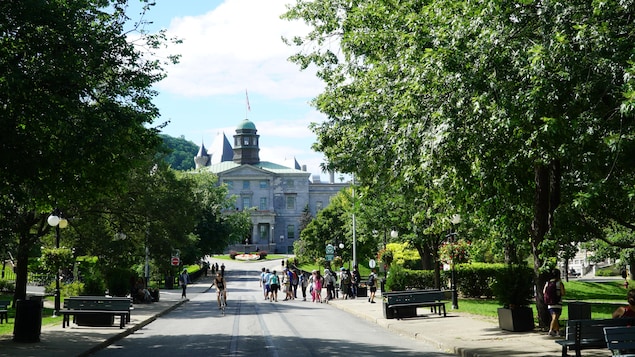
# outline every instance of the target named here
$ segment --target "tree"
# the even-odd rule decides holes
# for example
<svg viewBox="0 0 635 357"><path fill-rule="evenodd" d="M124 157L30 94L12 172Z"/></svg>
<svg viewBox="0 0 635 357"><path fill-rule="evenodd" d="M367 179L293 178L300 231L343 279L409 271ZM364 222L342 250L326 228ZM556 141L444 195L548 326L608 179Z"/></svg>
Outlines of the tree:
<svg viewBox="0 0 635 357"><path fill-rule="evenodd" d="M198 151L197 145L187 140L182 136L177 138L161 134L163 135L158 135L162 138L166 153L161 156L173 169L183 171L194 169L195 165L193 158L195 157Z"/></svg>
<svg viewBox="0 0 635 357"><path fill-rule="evenodd" d="M217 186L218 178L213 174L202 170L194 173L187 173L181 174L194 182L192 196L199 205L196 215L197 223L193 233L200 239L197 245L199 256L214 253L221 253L228 245L243 242L246 235L250 232L251 222L249 211L242 211L236 212L234 209L235 197L228 197L227 186Z"/></svg>
<svg viewBox="0 0 635 357"><path fill-rule="evenodd" d="M46 223L47 216L58 206L66 217L72 217L82 205L118 191L125 186L128 171L155 153L160 141L152 124L159 113L151 100L156 93L150 86L164 77L161 61L149 59L128 38L124 27L128 20L125 14L125 2L116 0L40 1L11 1L1 2L0 37L0 117L0 149L4 153L0 159L0 216L6 223L2 240L17 240L17 274L15 299L24 299L26 294L27 262L30 250L50 228ZM146 39L146 49L153 49L165 42L163 33Z"/></svg>
<svg viewBox="0 0 635 357"><path fill-rule="evenodd" d="M563 235L552 234L555 226L581 224L597 234L612 221L633 230L632 185L624 184L633 180L633 111L634 105L632 47L629 34L635 29L632 20L635 10L630 4L582 1L514 2L500 0L485 2L437 0L429 1L315 1L300 1L285 14L285 18L305 20L313 29L308 35L288 41L310 51L291 58L303 68L314 63L327 88L313 102L329 119L312 127L319 137L315 147L326 154L332 169L354 173L365 184L384 181L418 189L421 196L443 196L429 204L436 208L432 224L440 227L453 210L468 214L497 236L511 243L507 248L510 261L523 260L512 248L530 244L534 267L538 310L543 325L550 319L542 299L543 263L558 252L546 248ZM336 49L326 46L334 43L340 44Z"/></svg>

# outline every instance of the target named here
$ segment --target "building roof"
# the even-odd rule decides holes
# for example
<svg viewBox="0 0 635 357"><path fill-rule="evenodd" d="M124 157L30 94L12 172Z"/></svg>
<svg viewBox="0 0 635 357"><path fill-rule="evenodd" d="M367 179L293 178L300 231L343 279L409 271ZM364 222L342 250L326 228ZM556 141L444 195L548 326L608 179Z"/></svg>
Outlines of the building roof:
<svg viewBox="0 0 635 357"><path fill-rule="evenodd" d="M254 123L247 119L245 119L237 126L237 130L256 130L256 127Z"/></svg>
<svg viewBox="0 0 635 357"><path fill-rule="evenodd" d="M239 164L232 161L228 162L224 162L213 164L206 169L216 174L220 174L229 172L234 170L243 166L249 166L257 168L275 174L302 174L307 176L307 180L310 175L308 172L291 168L278 164L270 162L265 161L261 161L256 164Z"/></svg>

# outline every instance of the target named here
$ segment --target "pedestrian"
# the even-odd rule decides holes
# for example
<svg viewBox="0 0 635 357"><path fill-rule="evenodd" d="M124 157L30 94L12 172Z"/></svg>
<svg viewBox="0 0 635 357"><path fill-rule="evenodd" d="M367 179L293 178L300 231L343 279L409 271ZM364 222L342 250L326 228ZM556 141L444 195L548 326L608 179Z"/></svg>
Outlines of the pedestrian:
<svg viewBox="0 0 635 357"><path fill-rule="evenodd" d="M264 285L265 293L264 291L265 300L268 300L271 292L270 279L271 275L272 275L269 269L268 268L265 270L264 281Z"/></svg>
<svg viewBox="0 0 635 357"><path fill-rule="evenodd" d="M187 286L190 282L189 274L188 273L186 268L185 267L179 277L179 283L182 288L182 294L181 298L186 298L186 292Z"/></svg>
<svg viewBox="0 0 635 357"><path fill-rule="evenodd" d="M323 279L320 275L319 271L313 269L312 274L310 280L311 285L310 286L312 298L312 302L322 302L321 299L321 291L323 283Z"/></svg>
<svg viewBox="0 0 635 357"><path fill-rule="evenodd" d="M278 294L278 290L280 287L280 281L276 270L273 270L269 276L270 296L269 298L270 302L273 301L277 302Z"/></svg>
<svg viewBox="0 0 635 357"><path fill-rule="evenodd" d="M326 297L326 301L329 301L335 298L335 282L336 284L335 274L328 269L324 269L324 279L326 287L327 294Z"/></svg>
<svg viewBox="0 0 635 357"><path fill-rule="evenodd" d="M375 269L372 269L367 282L367 286L369 287L370 293L368 301L371 303L375 303L375 301L374 300L377 288L376 285L377 277L375 271Z"/></svg>
<svg viewBox="0 0 635 357"><path fill-rule="evenodd" d="M635 289L630 289L627 294L627 300L628 304L627 306L619 307L613 312L612 317L615 318L635 318Z"/></svg>
<svg viewBox="0 0 635 357"><path fill-rule="evenodd" d="M267 290L266 286L267 280L266 281L267 275L267 271L265 267L264 266L261 270L261 273L259 277L259 281L260 287L262 288L265 301L267 298Z"/></svg>
<svg viewBox="0 0 635 357"><path fill-rule="evenodd" d="M555 268L552 273L552 278L546 282L543 291L544 301L548 306L549 312L552 318L548 334L550 336L558 336L560 332L559 318L562 312L561 298L565 295L565 287L561 280L561 271Z"/></svg>
<svg viewBox="0 0 635 357"><path fill-rule="evenodd" d="M357 267L357 265L355 265L351 277L351 294L352 298L356 298L358 294L358 288L361 281L361 277Z"/></svg>
<svg viewBox="0 0 635 357"><path fill-rule="evenodd" d="M300 275L300 284L303 300L303 301L307 301L306 300L307 287L309 286L310 275L309 277L308 274L304 272L301 272Z"/></svg>
<svg viewBox="0 0 635 357"><path fill-rule="evenodd" d="M340 289L340 290L342 294L342 298L344 299L348 299L350 290L351 282L351 278L350 273L346 268L342 267L341 266Z"/></svg>
<svg viewBox="0 0 635 357"><path fill-rule="evenodd" d="M290 282L289 271L286 267L283 271L282 279L282 283L281 288L282 286L282 291L285 295L285 297L282 301L287 301L292 299L291 280Z"/></svg>
<svg viewBox="0 0 635 357"><path fill-rule="evenodd" d="M291 271L291 285L293 293L293 299L297 298L297 291L299 283L299 276L300 272L294 267Z"/></svg>
<svg viewBox="0 0 635 357"><path fill-rule="evenodd" d="M220 269L221 275L224 279L225 267L224 263L222 263Z"/></svg>

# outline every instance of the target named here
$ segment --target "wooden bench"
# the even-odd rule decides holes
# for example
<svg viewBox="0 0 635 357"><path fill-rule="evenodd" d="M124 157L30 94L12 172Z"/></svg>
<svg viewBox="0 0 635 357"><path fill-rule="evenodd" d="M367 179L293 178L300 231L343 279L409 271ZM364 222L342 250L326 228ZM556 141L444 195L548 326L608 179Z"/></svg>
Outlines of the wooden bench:
<svg viewBox="0 0 635 357"><path fill-rule="evenodd" d="M8 324L8 306L10 305L10 301L0 301L0 323L3 323L3 320L7 322Z"/></svg>
<svg viewBox="0 0 635 357"><path fill-rule="evenodd" d="M445 302L441 301L445 298L445 293L439 290L413 290L409 291L382 292L384 309L384 318L389 319L397 318L398 319L409 317L417 317L416 309L419 307L430 307L431 311L440 315L446 316Z"/></svg>
<svg viewBox="0 0 635 357"><path fill-rule="evenodd" d="M70 316L73 315L73 322L81 326L112 326L115 317L119 315L120 319L119 327L123 329L126 323L130 321L130 313L132 306L132 302L131 298L123 297L84 296L79 296L64 299L64 309L59 312L63 315L63 328L70 324Z"/></svg>
<svg viewBox="0 0 635 357"><path fill-rule="evenodd" d="M626 357L635 357L635 327L626 326L628 327L605 327L604 329L605 339L608 349L611 350L613 356Z"/></svg>
<svg viewBox="0 0 635 357"><path fill-rule="evenodd" d="M576 357L580 357L582 349L597 349L606 348L607 344L605 339L604 332L604 327L612 327L629 326L635 324L635 319L627 318L622 319L600 319L596 320L590 319L586 320L571 320L567 321L566 330L566 339L554 341L562 346L562 357L567 357L567 351L575 351Z"/></svg>

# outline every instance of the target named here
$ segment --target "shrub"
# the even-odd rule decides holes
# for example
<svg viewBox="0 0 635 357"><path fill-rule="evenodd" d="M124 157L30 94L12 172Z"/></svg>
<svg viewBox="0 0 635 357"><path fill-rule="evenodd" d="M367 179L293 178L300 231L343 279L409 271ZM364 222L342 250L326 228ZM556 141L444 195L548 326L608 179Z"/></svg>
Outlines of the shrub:
<svg viewBox="0 0 635 357"><path fill-rule="evenodd" d="M235 260L236 259L236 255L238 255L237 251L232 250L232 251L229 252L229 256L230 258Z"/></svg>
<svg viewBox="0 0 635 357"><path fill-rule="evenodd" d="M528 306L533 296L533 270L527 266L519 265L508 265L507 268L498 271L491 285L494 294L501 305L507 308L513 307Z"/></svg>
<svg viewBox="0 0 635 357"><path fill-rule="evenodd" d="M0 291L5 292L14 292L15 290L15 285L12 281L4 280L0 280Z"/></svg>
<svg viewBox="0 0 635 357"><path fill-rule="evenodd" d="M108 291L111 296L126 296L130 292L131 284L131 278L135 279L134 278L135 274L132 270L123 268L112 268L108 270L107 275L106 283Z"/></svg>
<svg viewBox="0 0 635 357"><path fill-rule="evenodd" d="M265 251L259 251L258 254L260 255L260 259L265 259L267 256L267 252Z"/></svg>

